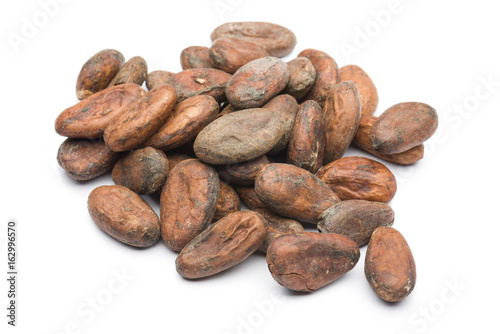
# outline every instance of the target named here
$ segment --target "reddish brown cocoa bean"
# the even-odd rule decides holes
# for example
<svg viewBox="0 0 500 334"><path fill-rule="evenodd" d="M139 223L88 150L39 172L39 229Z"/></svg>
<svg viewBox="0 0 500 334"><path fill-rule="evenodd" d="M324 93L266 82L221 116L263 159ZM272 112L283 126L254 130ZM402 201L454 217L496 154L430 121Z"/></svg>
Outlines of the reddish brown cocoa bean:
<svg viewBox="0 0 500 334"><path fill-rule="evenodd" d="M299 100L306 96L309 91L312 87L315 81L316 77L316 71L313 65L310 60L304 57L300 57L292 60L287 63L287 65L290 76L287 86L283 92L285 94L289 94L295 98L295 99Z"/></svg>
<svg viewBox="0 0 500 334"><path fill-rule="evenodd" d="M191 156L186 154L180 153L174 153L168 152L168 157L169 169L169 173L176 165L185 160L192 159L194 159L195 158Z"/></svg>
<svg viewBox="0 0 500 334"><path fill-rule="evenodd" d="M365 275L370 285L374 291L379 297L388 302L396 302L400 301L406 297L413 291L416 281L416 268L414 259L411 251L404 237L398 231L391 227L382 226L375 230L368 245L365 261Z"/></svg>
<svg viewBox="0 0 500 334"><path fill-rule="evenodd" d="M214 41L209 50L209 58L214 67L228 73L235 73L239 68L256 59L269 56L269 53L256 44L251 42L240 39L229 37L220 37Z"/></svg>
<svg viewBox="0 0 500 334"><path fill-rule="evenodd" d="M371 129L377 118L376 116L362 116L360 122L359 126L353 141L355 145L369 153L387 161L398 164L405 165L413 164L422 159L424 155L424 145L422 144L401 153L389 154L380 153L371 147L370 134Z"/></svg>
<svg viewBox="0 0 500 334"><path fill-rule="evenodd" d="M165 151L174 149L190 142L195 139L199 132L216 118L219 112L219 108L218 104L213 97L206 95L199 95L187 99L177 104L170 115L160 128L142 145L145 146L151 146Z"/></svg>
<svg viewBox="0 0 500 334"><path fill-rule="evenodd" d="M230 23L226 23L218 27L212 32L211 37L212 41L224 36L236 38L255 43L263 48L272 56L279 57L283 57L287 55L292 51L296 44L296 37L293 32L286 28L276 24L264 22L232 22Z"/></svg>
<svg viewBox="0 0 500 334"><path fill-rule="evenodd" d="M254 211L263 216L266 220L268 224L268 231L266 237L264 241L258 250L262 252L266 253L269 246L273 240L283 235L304 233L305 231L303 227L300 223L295 220L284 218L274 214L266 209L258 209Z"/></svg>
<svg viewBox="0 0 500 334"><path fill-rule="evenodd" d="M240 263L255 251L265 239L267 231L267 224L264 218L260 215L251 211L239 211L231 214L220 220L201 233L185 247L176 259L176 268L179 274L184 277L190 279L195 279L214 275L220 272L228 269Z"/></svg>
<svg viewBox="0 0 500 334"><path fill-rule="evenodd" d="M177 98L175 90L170 85L162 85L147 93L141 100L139 100L135 103L127 110L123 114L112 120L106 129L103 136L106 143L111 149L118 152L125 151L136 148L152 135L165 121L170 114L176 102Z"/></svg>
<svg viewBox="0 0 500 334"><path fill-rule="evenodd" d="M289 75L286 63L279 59L274 57L266 57L252 61L239 69L231 78L227 83L226 96L229 102L233 105L242 109L257 108L262 106L271 99L282 91L286 86L289 79Z"/></svg>
<svg viewBox="0 0 500 334"><path fill-rule="evenodd" d="M201 160L207 163L216 165L231 164L252 160L266 153L275 146L284 133L284 121L280 114L264 109L248 109L231 113L217 119L211 123L200 132L197 137L194 144L194 150L197 157Z"/></svg>
<svg viewBox="0 0 500 334"><path fill-rule="evenodd" d="M287 157L287 163L294 165L309 171L313 174L317 172L322 165L324 156L325 146L325 128L323 111L317 102L310 100L301 104L295 120L288 146Z"/></svg>
<svg viewBox="0 0 500 334"><path fill-rule="evenodd" d="M305 97L305 100L314 100L323 107L324 102L329 95L334 85L338 84L340 81L340 76L338 66L334 59L326 53L324 52L313 49L306 49L299 54L298 57L304 57L309 59L313 65L316 72L315 82Z"/></svg>
<svg viewBox="0 0 500 334"><path fill-rule="evenodd" d="M118 185L111 186L102 186L95 189L91 192L88 198L88 209L91 216L98 227L106 233L119 241L132 246L139 247L147 247L151 246L157 242L160 236L160 225L158 217L154 211L140 196L129 189Z"/></svg>
<svg viewBox="0 0 500 334"><path fill-rule="evenodd" d="M239 197L234 189L228 184L220 180L220 185L218 201L213 219L217 220L221 219L234 212L241 210L241 202Z"/></svg>
<svg viewBox="0 0 500 334"><path fill-rule="evenodd" d="M359 249L355 242L343 235L335 234L323 234L311 232L307 232L300 234L292 234L278 237L269 246L266 257L270 272L275 280L281 285L292 290L306 292L313 292L331 283L355 267L360 257Z"/></svg>
<svg viewBox="0 0 500 334"><path fill-rule="evenodd" d="M267 157L264 155L255 159L248 161L240 163L232 164L225 165L218 168L219 176L224 181L236 184L243 185L253 185L255 181L255 178L259 170L264 166L270 163Z"/></svg>
<svg viewBox="0 0 500 334"><path fill-rule="evenodd" d="M146 86L148 90L152 90L160 85L169 84L171 79L171 78L176 74L171 72L158 70L150 73L148 75L146 79Z"/></svg>
<svg viewBox="0 0 500 334"><path fill-rule="evenodd" d="M342 200L356 199L388 203L394 196L397 190L397 186L395 177L387 167L376 161L362 157L353 156L340 159L326 165L317 173L317 177L327 184Z"/></svg>
<svg viewBox="0 0 500 334"><path fill-rule="evenodd" d="M283 135L277 144L269 151L269 155L273 155L278 154L286 150L289 142L291 133L296 115L299 109L299 105L295 99L290 95L286 94L282 94L277 96L273 98L262 107L264 108L280 114L284 120L285 131Z"/></svg>
<svg viewBox="0 0 500 334"><path fill-rule="evenodd" d="M277 164L273 163L263 167L257 175L255 182L255 191L260 200L265 204L268 209L275 213L285 217L308 223L317 223L319 218L320 214L333 205L340 201L339 197L323 182L313 174L305 170L295 166L286 164Z"/></svg>
<svg viewBox="0 0 500 334"><path fill-rule="evenodd" d="M359 200L347 200L336 204L322 213L318 226L318 230L323 233L335 233L348 236L360 246L364 245L368 243L373 232L377 227L384 226L391 226L394 221L394 212L390 206L384 203Z"/></svg>
<svg viewBox="0 0 500 334"><path fill-rule="evenodd" d="M59 164L67 173L73 179L81 181L93 179L111 170L116 162L119 158L119 154L109 149L102 140L72 139L68 138L60 145L57 156L57 160Z"/></svg>
<svg viewBox="0 0 500 334"><path fill-rule="evenodd" d="M324 114L326 138L325 147L325 157L324 155L325 164L341 158L351 143L355 135L358 128L361 116L361 104L358 91L355 84L349 81L345 81L332 87L331 93L327 98L324 105Z"/></svg>
<svg viewBox="0 0 500 334"><path fill-rule="evenodd" d="M123 65L125 60L123 55L118 50L106 49L97 53L88 60L82 67L77 80L76 87L77 98L80 100L84 99L95 93L107 88L110 83Z"/></svg>
<svg viewBox="0 0 500 334"><path fill-rule="evenodd" d="M224 106L223 110L218 114L217 118L218 118L236 111L240 110L242 110L230 104L226 104L228 105Z"/></svg>
<svg viewBox="0 0 500 334"><path fill-rule="evenodd" d="M210 60L209 53L209 48L201 46L192 46L184 49L181 53L180 58L181 66L183 70L198 68L214 68L214 67Z"/></svg>
<svg viewBox="0 0 500 334"><path fill-rule="evenodd" d="M231 75L225 72L216 69L198 68L193 69L189 69L178 73L171 78L170 83L177 91L179 102L196 95L210 95L219 103L220 103L226 100L225 92L227 83L231 79Z"/></svg>
<svg viewBox="0 0 500 334"><path fill-rule="evenodd" d="M422 144L433 135L438 126L438 116L435 109L426 104L417 102L408 102L394 105L379 116L373 125L370 134L371 145L373 149L381 153L389 154L400 153Z"/></svg>
<svg viewBox="0 0 500 334"><path fill-rule="evenodd" d="M132 152L118 161L114 167L112 173L112 178L115 184L124 186L139 194L151 194L161 189L166 179L169 168L168 160L165 153L151 147L139 149Z"/></svg>
<svg viewBox="0 0 500 334"><path fill-rule="evenodd" d="M132 105L146 94L142 88L135 84L127 84L105 89L68 108L61 113L56 120L55 125L56 132L60 135L73 138L79 138L96 139L101 137L109 123L114 119L122 114Z"/></svg>
<svg viewBox="0 0 500 334"><path fill-rule="evenodd" d="M148 73L148 67L145 59L139 56L135 56L128 60L119 71L110 83L109 86L114 86L122 84L128 84L133 83L142 86L147 77Z"/></svg>
<svg viewBox="0 0 500 334"><path fill-rule="evenodd" d="M262 209L266 209L266 206L261 202L256 193L254 187L241 186L237 186L235 189L239 196L241 200L246 206L252 210Z"/></svg>
<svg viewBox="0 0 500 334"><path fill-rule="evenodd" d="M363 69L356 65L348 65L340 68L340 78L341 82L350 81L355 83L359 92L362 108L362 116L370 116L374 114L378 105L379 98L377 90L372 80L368 75Z"/></svg>
<svg viewBox="0 0 500 334"><path fill-rule="evenodd" d="M166 182L162 190L160 202L161 225L162 237L167 247L175 251L179 252L192 240L200 233L207 228L214 215L219 195L219 179L215 169L195 159L190 159L181 162L170 171Z"/></svg>

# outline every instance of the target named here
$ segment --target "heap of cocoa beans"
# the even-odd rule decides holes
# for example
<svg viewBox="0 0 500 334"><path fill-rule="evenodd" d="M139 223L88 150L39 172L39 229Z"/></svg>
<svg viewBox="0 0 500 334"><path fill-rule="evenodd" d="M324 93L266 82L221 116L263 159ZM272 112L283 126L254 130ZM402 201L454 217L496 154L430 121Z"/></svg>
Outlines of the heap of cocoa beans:
<svg viewBox="0 0 500 334"><path fill-rule="evenodd" d="M350 64L339 69L334 59L325 52L307 48L286 64L281 58L291 53L296 44L296 37L290 30L276 24L260 22L224 23L213 31L211 47L192 46L181 51L182 72L156 71L149 73L146 61L138 56L126 60L117 50L103 50L91 57L83 66L77 79L76 92L80 102L62 111L55 123L56 133L69 138L60 145L57 160L70 177L77 180L90 180L110 171L115 185L100 186L89 194L88 207L91 217L102 230L123 243L137 247L149 247L162 238L166 246L179 254L176 260L176 269L184 278L193 279L214 275L239 264L256 251L265 252L271 276L280 284L292 290L312 292L332 282L352 269L361 257L359 247L368 244L365 261L365 273L369 284L382 299L392 302L400 301L412 292L417 279L413 256L403 236L393 228L394 213L388 203L396 193L396 179L390 170L380 162L363 157L342 157L352 143L380 159L403 165L413 164L423 158L424 142L432 136L438 125L437 112L427 104L416 102L398 103L375 117L379 94L373 82L362 68ZM140 196L161 192L159 216ZM241 201L250 209L241 211ZM319 232L311 232L315 224ZM148 91L141 88L145 81Z"/></svg>

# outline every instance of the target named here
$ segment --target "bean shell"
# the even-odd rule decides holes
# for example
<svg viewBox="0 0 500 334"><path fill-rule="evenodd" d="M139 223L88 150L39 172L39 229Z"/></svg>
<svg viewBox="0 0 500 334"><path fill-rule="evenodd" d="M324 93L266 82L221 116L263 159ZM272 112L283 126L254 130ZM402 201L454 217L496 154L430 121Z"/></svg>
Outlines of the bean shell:
<svg viewBox="0 0 500 334"><path fill-rule="evenodd" d="M209 53L209 48L201 46L192 46L184 49L181 53L180 59L182 68L184 70L198 68L212 68L214 67L210 60Z"/></svg>
<svg viewBox="0 0 500 334"><path fill-rule="evenodd" d="M148 68L145 59L139 56L135 56L127 61L119 71L110 83L109 86L114 86L122 84L128 84L133 83L142 86L147 77L148 73Z"/></svg>
<svg viewBox="0 0 500 334"><path fill-rule="evenodd" d="M176 74L171 72L158 70L149 73L146 80L146 86L148 90L152 90L160 85L169 84L171 78Z"/></svg>
<svg viewBox="0 0 500 334"><path fill-rule="evenodd" d="M238 186L234 189L237 191L238 195L242 201L246 206L252 210L262 209L266 209L266 207L261 201L258 197L253 186L252 187L242 186Z"/></svg>
<svg viewBox="0 0 500 334"><path fill-rule="evenodd" d="M191 69L185 70L176 74L171 78L169 83L176 89L179 102L196 95L210 95L219 103L220 103L226 100L225 92L227 83L231 79L231 75L225 72L216 69L208 68L195 68Z"/></svg>
<svg viewBox="0 0 500 334"><path fill-rule="evenodd" d="M298 100L302 99L307 94L314 84L316 77L316 71L313 65L310 60L304 57L300 57L292 60L287 63L288 70L290 75L289 81L283 93L289 94Z"/></svg>
<svg viewBox="0 0 500 334"><path fill-rule="evenodd" d="M273 240L283 235L304 233L305 231L302 225L298 222L296 220L284 218L274 214L266 209L257 209L255 211L263 216L266 220L268 224L268 231L265 239L261 246L259 247L259 251L266 253L269 246Z"/></svg>
<svg viewBox="0 0 500 334"><path fill-rule="evenodd" d="M218 201L213 219L217 220L221 219L234 212L241 210L241 202L239 197L235 190L228 184L220 180L220 185Z"/></svg>
<svg viewBox="0 0 500 334"><path fill-rule="evenodd" d="M282 94L273 98L262 107L264 108L280 114L283 118L285 122L284 123L285 131L283 135L280 139L278 143L269 151L269 155L275 155L286 151L290 138L296 115L299 109L299 105L295 99L290 95L286 94Z"/></svg>
<svg viewBox="0 0 500 334"><path fill-rule="evenodd" d="M215 68L222 70L228 73L235 73L239 68L256 59L269 56L268 52L263 49L258 45L254 43L240 39L228 37L220 37L214 41L209 50L209 55L210 61Z"/></svg>
<svg viewBox="0 0 500 334"><path fill-rule="evenodd" d="M411 251L404 237L395 228L383 226L376 229L373 234L367 249L365 260L365 275L368 282L374 291L379 297L388 302L396 302L400 301L406 297L413 291L416 281L416 271L415 262Z"/></svg>
<svg viewBox="0 0 500 334"><path fill-rule="evenodd" d="M137 194L125 187L115 185L113 186L102 186L95 189L90 193L88 200L88 209L91 216L94 221L99 228L114 238L126 244L137 247L147 247L151 246L157 242L160 236L160 226L158 217L151 207Z"/></svg>
<svg viewBox="0 0 500 334"><path fill-rule="evenodd" d="M232 164L225 165L218 168L220 178L224 180L235 184L246 185L253 185L255 181L255 178L259 170L264 166L270 163L267 157L264 155L255 159L248 161L240 163Z"/></svg>

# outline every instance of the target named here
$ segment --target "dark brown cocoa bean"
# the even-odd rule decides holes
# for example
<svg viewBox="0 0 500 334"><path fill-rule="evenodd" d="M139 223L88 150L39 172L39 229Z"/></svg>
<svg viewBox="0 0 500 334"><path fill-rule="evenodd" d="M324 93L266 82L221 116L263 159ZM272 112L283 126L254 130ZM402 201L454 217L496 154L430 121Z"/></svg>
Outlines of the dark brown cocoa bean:
<svg viewBox="0 0 500 334"><path fill-rule="evenodd" d="M305 231L303 227L300 223L295 220L284 218L274 214L266 209L258 209L254 211L263 216L266 220L268 224L268 231L266 237L264 241L258 250L262 252L266 253L268 248L272 241L278 237L283 235L304 233Z"/></svg>
<svg viewBox="0 0 500 334"><path fill-rule="evenodd" d="M88 209L91 216L94 221L99 228L109 235L123 243L136 247L147 247L151 246L157 242L160 236L160 225L158 217L154 211L140 196L129 189L118 185L111 186L102 186L95 189L91 192L88 198Z"/></svg>
<svg viewBox="0 0 500 334"><path fill-rule="evenodd" d="M181 66L183 70L198 68L214 68L214 67L210 60L209 53L209 48L201 46L192 46L184 49L181 53L180 58Z"/></svg>
<svg viewBox="0 0 500 334"><path fill-rule="evenodd" d="M370 285L374 291L379 297L388 302L396 302L400 301L406 297L413 291L416 281L416 271L415 262L411 251L404 237L398 231L391 227L382 226L376 229L372 236L367 249L365 261L365 275Z"/></svg>
<svg viewBox="0 0 500 334"><path fill-rule="evenodd" d="M299 234L292 234L278 237L269 246L266 257L270 272L275 280L281 285L292 290L306 292L313 292L331 283L355 267L360 257L359 249L355 242L343 235L335 234L323 234L311 232L307 232Z"/></svg>
<svg viewBox="0 0 500 334"><path fill-rule="evenodd" d="M362 157L352 156L340 159L326 165L317 173L317 177L327 184L342 200L356 199L388 203L394 196L397 190L397 186L395 177L389 169L384 165L374 160Z"/></svg>
<svg viewBox="0 0 500 334"><path fill-rule="evenodd" d="M142 86L147 77L148 73L148 67L145 59L139 56L135 56L128 60L122 67L110 83L109 86L114 86L122 84L129 84L133 83Z"/></svg>
<svg viewBox="0 0 500 334"><path fill-rule="evenodd" d="M229 102L236 107L244 109L257 108L262 106L271 99L282 91L287 85L289 78L288 70L286 64L280 59L273 57L266 57L252 61L239 69L231 78L227 83L226 96Z"/></svg>
<svg viewBox="0 0 500 334"><path fill-rule="evenodd" d="M210 61L214 67L228 73L235 73L239 68L256 59L269 56L269 53L256 44L251 42L240 39L229 37L220 37L214 41L209 50Z"/></svg>
<svg viewBox="0 0 500 334"><path fill-rule="evenodd" d="M390 206L384 203L361 200L347 200L336 204L323 212L318 223L318 230L323 233L335 233L348 236L360 246L368 243L373 232L377 227L384 226L391 226L394 221L394 212Z"/></svg>
<svg viewBox="0 0 500 334"><path fill-rule="evenodd" d="M103 140L72 139L68 138L60 145L57 156L57 160L59 164L67 173L70 177L76 180L83 181L93 179L111 170L118 159L121 156L107 147Z"/></svg>
<svg viewBox="0 0 500 334"><path fill-rule="evenodd" d="M310 100L301 104L300 108L296 116L293 129L292 128L287 154L287 163L291 164L309 171L313 174L317 172L322 165L324 156L325 146L325 128L323 111L317 102Z"/></svg>
<svg viewBox="0 0 500 334"><path fill-rule="evenodd" d="M151 194L161 189L166 179L169 168L169 163L167 157L163 152L150 147L136 150L119 160L114 167L112 173L112 178L115 184L124 186L139 194Z"/></svg>
<svg viewBox="0 0 500 334"><path fill-rule="evenodd" d="M190 159L181 162L170 171L166 182L162 190L160 202L161 225L162 237L167 247L175 251L179 252L192 240L200 233L207 228L214 215L219 195L219 179L215 169L195 159Z"/></svg>
<svg viewBox="0 0 500 334"><path fill-rule="evenodd" d="M341 82L350 81L355 83L359 92L362 108L362 116L370 116L374 114L378 105L379 98L377 90L372 80L368 75L363 69L356 65L348 65L340 68L340 78Z"/></svg>
<svg viewBox="0 0 500 334"><path fill-rule="evenodd" d="M291 133L296 115L299 109L299 105L295 99L290 95L286 94L282 94L277 96L273 98L262 107L264 108L280 114L283 118L285 122L284 123L285 131L283 135L277 144L269 151L269 155L275 155L280 153L286 151L290 138Z"/></svg>
<svg viewBox="0 0 500 334"><path fill-rule="evenodd" d="M267 157L264 155L255 159L248 161L240 163L224 165L219 167L218 170L220 178L225 181L228 182L241 185L253 185L255 181L255 178L259 170L264 166L270 163Z"/></svg>
<svg viewBox="0 0 500 334"><path fill-rule="evenodd" d="M158 70L152 72L148 74L146 81L146 86L148 90L152 90L160 85L169 84L171 79L171 78L176 74L171 72Z"/></svg>
<svg viewBox="0 0 500 334"><path fill-rule="evenodd" d="M287 65L290 77L287 86L283 92L284 94L288 94L299 100L306 96L309 91L312 87L315 81L316 77L316 71L313 65L309 59L304 57L300 57L292 60L287 63Z"/></svg>
<svg viewBox="0 0 500 334"><path fill-rule="evenodd" d="M340 201L339 197L323 182L313 174L305 170L295 166L286 164L278 164L274 163L267 165L260 169L255 181L255 191L260 200L265 204L268 209L275 213L285 217L308 223L317 223L320 215L327 209Z"/></svg>
<svg viewBox="0 0 500 334"><path fill-rule="evenodd" d="M266 207L260 200L257 195L253 186L252 187L242 186L237 186L235 189L239 196L241 200L249 209L253 210L262 209L266 209Z"/></svg>
<svg viewBox="0 0 500 334"><path fill-rule="evenodd" d="M197 68L193 69L189 69L178 73L172 77L169 83L176 89L178 96L178 102L182 101L190 97L198 95L210 95L219 103L220 103L226 100L225 92L227 83L231 79L231 75L225 72L216 69L208 68Z"/></svg>
<svg viewBox="0 0 500 334"><path fill-rule="evenodd" d="M240 263L255 251L265 239L267 231L267 224L264 218L260 215L251 211L239 211L231 214L220 220L201 233L186 246L179 255L176 260L176 268L179 274L184 277L190 279L195 279L214 275L220 272L228 269Z"/></svg>
<svg viewBox="0 0 500 334"><path fill-rule="evenodd" d="M264 109L248 109L231 113L217 119L211 123L200 132L197 137L194 144L194 150L197 157L204 162L215 165L232 164L251 160L265 154L276 145L279 140L283 135L284 131L283 119L280 114Z"/></svg>
<svg viewBox="0 0 500 334"><path fill-rule="evenodd" d="M125 60L123 55L118 50L106 49L97 53L88 60L82 67L77 79L76 88L77 97L80 101L95 93L107 88L110 83L123 65Z"/></svg>
<svg viewBox="0 0 500 334"><path fill-rule="evenodd" d="M220 185L218 201L213 219L217 220L221 219L234 212L241 210L241 202L239 197L234 189L228 184L220 180Z"/></svg>

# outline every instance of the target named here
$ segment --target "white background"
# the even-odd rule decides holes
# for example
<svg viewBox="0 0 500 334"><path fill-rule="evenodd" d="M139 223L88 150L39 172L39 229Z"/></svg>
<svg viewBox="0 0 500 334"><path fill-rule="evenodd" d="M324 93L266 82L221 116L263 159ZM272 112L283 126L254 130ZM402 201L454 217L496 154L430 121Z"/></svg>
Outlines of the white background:
<svg viewBox="0 0 500 334"><path fill-rule="evenodd" d="M129 1L65 0L44 23L41 4L35 0L5 1L0 5L1 39L1 185L0 204L1 238L0 331L11 333L357 333L412 333L496 332L499 307L498 272L499 199L498 136L500 89L500 24L496 2L488 0L464 1L400 0L394 10L391 0L333 1L208 0L204 1ZM175 255L161 241L148 250L137 250L119 243L99 230L88 216L86 201L91 190L100 185L113 183L108 175L86 183L72 181L56 164L56 152L63 139L54 132L53 122L61 111L77 102L74 85L81 66L93 53L106 48L118 49L128 58L139 54L148 61L150 70L181 71L178 57L183 48L193 45L210 45L210 32L224 21L260 20L279 23L296 32L298 43L289 60L306 48L316 48L330 53L341 66L355 62L367 71L378 87L380 102L377 114L397 102L420 101L433 105L440 115L440 129L428 145L425 159L411 168L387 164L397 177L399 190L391 204L397 214L394 227L403 233L412 249L417 265L417 283L413 294L398 304L383 303L371 290L363 274L364 246L359 264L343 278L312 294L295 294L278 285L269 274L264 255L256 254L240 265L215 277L196 281L183 280L175 271ZM16 218L19 228L18 328L6 326L6 221ZM24 37L23 44L14 47L7 36L22 36L26 21L39 24L38 30ZM391 9L394 13L381 24L376 22L374 14ZM128 278L123 284L113 278L123 270ZM91 311L90 301L95 297L100 311ZM348 44L357 49L350 55L342 50ZM347 155L365 155L360 150L350 149ZM147 199L158 210L158 199ZM369 36L363 40L359 32L368 30ZM495 85L484 85L489 79Z"/></svg>

